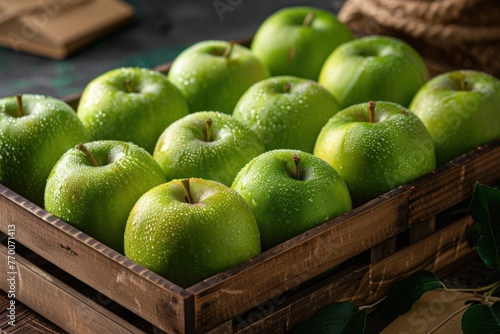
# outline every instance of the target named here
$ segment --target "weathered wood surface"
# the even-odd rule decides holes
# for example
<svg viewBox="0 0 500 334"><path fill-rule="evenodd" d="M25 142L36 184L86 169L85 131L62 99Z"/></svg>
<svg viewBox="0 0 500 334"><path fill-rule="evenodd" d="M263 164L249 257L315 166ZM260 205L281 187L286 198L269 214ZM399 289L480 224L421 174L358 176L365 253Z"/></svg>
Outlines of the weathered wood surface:
<svg viewBox="0 0 500 334"><path fill-rule="evenodd" d="M6 232L8 224L15 224L19 241L72 275L139 315L162 330L173 332L207 331L248 310L365 251L371 249L372 264L385 263L384 259L395 251L395 238L399 233L419 224L468 197L476 179L489 185L500 179L500 141L495 141L470 153L418 180L394 190L366 204L311 230L268 251L245 263L199 283L185 290L141 267L22 198L0 184L0 231Z"/></svg>
<svg viewBox="0 0 500 334"><path fill-rule="evenodd" d="M139 314L145 319L163 329L173 332L184 332L188 330L185 323L194 323L186 310L192 309L190 295L182 289L159 276L137 265L128 259L29 202L18 196L7 188L0 184L0 232L7 233L8 225L14 225L16 232L16 240L85 283L129 309Z"/></svg>
<svg viewBox="0 0 500 334"><path fill-rule="evenodd" d="M55 277L46 273L37 266L25 259L19 254L11 255L11 263L15 263L13 271L0 270L0 288L5 291L12 291L17 302L21 301L51 321L65 331L72 333L112 333L121 334L144 333L131 325L127 322L59 280ZM8 250L6 245L0 245L0 261L7 264ZM9 282L7 278L14 278ZM12 281L13 288L9 287Z"/></svg>

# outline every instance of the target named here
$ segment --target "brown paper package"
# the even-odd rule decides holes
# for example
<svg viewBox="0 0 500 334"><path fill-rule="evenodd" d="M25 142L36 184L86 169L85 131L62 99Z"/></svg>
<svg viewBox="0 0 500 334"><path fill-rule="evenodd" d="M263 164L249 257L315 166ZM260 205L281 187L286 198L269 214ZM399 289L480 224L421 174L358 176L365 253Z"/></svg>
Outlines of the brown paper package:
<svg viewBox="0 0 500 334"><path fill-rule="evenodd" d="M17 52L22 51L56 59L62 59L79 50L97 38L114 30L133 19L134 9L129 5L117 0L0 0L0 44L12 49Z"/></svg>

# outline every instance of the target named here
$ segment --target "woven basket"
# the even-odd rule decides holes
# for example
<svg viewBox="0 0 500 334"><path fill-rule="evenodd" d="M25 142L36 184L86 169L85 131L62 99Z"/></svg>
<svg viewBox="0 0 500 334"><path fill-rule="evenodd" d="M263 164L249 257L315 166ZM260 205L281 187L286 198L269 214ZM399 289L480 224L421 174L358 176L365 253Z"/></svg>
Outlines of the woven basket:
<svg viewBox="0 0 500 334"><path fill-rule="evenodd" d="M339 13L339 19L350 27L358 36L378 34L390 35L409 40L423 54L428 57L438 59L445 59L451 65L463 68L472 68L482 70L500 77L500 2L496 0L348 0Z"/></svg>

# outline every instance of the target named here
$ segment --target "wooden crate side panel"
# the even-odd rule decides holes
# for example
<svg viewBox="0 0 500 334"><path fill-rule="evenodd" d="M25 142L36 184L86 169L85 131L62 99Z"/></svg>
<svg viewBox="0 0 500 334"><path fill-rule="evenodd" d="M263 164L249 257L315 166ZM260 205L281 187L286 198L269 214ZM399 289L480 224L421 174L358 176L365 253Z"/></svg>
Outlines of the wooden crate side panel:
<svg viewBox="0 0 500 334"><path fill-rule="evenodd" d="M271 300L258 307L254 310L244 319L237 321L233 324L233 329L234 333L242 334L261 333L286 333L294 326L300 322L305 320L324 306L328 305L335 301L349 300L356 292L356 288L360 283L368 269L368 265L364 264L356 264L345 269L331 276L324 282L319 284L321 287L316 286L306 289L298 294L287 299L285 297L275 298L276 304ZM275 309L271 306L276 306Z"/></svg>
<svg viewBox="0 0 500 334"><path fill-rule="evenodd" d="M16 241L27 246L34 252L40 255L88 285L102 293L161 329L171 332L187 332L185 322L192 321L192 300L189 293L151 272L136 264L114 251L13 193L0 184L0 231L7 233L8 225L15 225Z"/></svg>
<svg viewBox="0 0 500 334"><path fill-rule="evenodd" d="M425 176L419 180L411 184L413 187L410 202L410 225L414 224L431 217L470 197L476 181L491 185L500 179L500 140L496 140L486 145L482 146L447 164Z"/></svg>
<svg viewBox="0 0 500 334"><path fill-rule="evenodd" d="M460 259L476 252L469 244L467 236L469 227L472 223L470 216L461 219L447 227L440 230L422 240L399 251L387 258L375 264L371 265L370 269L365 275L353 299L359 305L369 304L374 302L387 294L391 285L395 281L400 280L410 275L415 272L426 269L431 271L441 276L455 269Z"/></svg>
<svg viewBox="0 0 500 334"><path fill-rule="evenodd" d="M70 333L112 333L121 334L144 333L124 320L88 298L42 270L16 253L14 257L14 274L3 270L0 273L0 288L6 292L10 290L10 282L6 278L13 278L15 299L35 310L61 328ZM6 246L0 244L0 258L3 263L7 263L8 251Z"/></svg>
<svg viewBox="0 0 500 334"><path fill-rule="evenodd" d="M354 210L343 216L309 231L274 248L246 264L229 270L224 273L188 289L195 297L196 330L202 332L210 329L226 320L238 315L283 292L292 288L334 266L341 263L397 234L407 228L408 190L400 188L387 197Z"/></svg>
<svg viewBox="0 0 500 334"><path fill-rule="evenodd" d="M432 271L440 277L447 275L471 255L475 252L467 243L467 229L471 222L469 216L404 249L372 265L354 265L341 272L333 275L320 284L323 286L307 289L277 306L273 313L264 311L268 310L264 306L261 312L257 309L254 316L233 325L234 333L242 334L259 333L284 333L300 322L306 319L323 307L335 302L344 301L353 301L359 306L370 304L386 295L392 283L406 277L419 270L427 269Z"/></svg>

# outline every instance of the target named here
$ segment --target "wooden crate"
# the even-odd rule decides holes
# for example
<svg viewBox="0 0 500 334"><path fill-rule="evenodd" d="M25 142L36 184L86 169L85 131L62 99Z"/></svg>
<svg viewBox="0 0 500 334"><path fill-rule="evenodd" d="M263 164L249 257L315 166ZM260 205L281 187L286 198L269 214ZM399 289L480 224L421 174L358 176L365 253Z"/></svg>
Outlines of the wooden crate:
<svg viewBox="0 0 500 334"><path fill-rule="evenodd" d="M449 219L439 214L468 199L476 181L491 185L500 180L500 141L496 140L468 153L413 182L400 187L366 204L271 249L244 263L187 288L183 289L135 263L55 217L0 184L0 230L5 234L15 226L15 240L61 269L66 276L74 278L134 313L151 325L147 331L181 333L207 332L220 333L278 332L284 331L323 306L337 300L353 300L359 305L370 303L384 295L392 282L420 269L428 269L441 273L449 272L475 251L467 243L467 229L471 222L470 216ZM88 332L137 333L141 330L65 283L60 273L51 274L17 254L17 298L69 332ZM303 283L330 268L344 263L339 272L305 289ZM1 271L0 287L7 292L6 272ZM1 247L2 261L6 262L7 248ZM448 223L439 229L442 218Z"/></svg>
<svg viewBox="0 0 500 334"><path fill-rule="evenodd" d="M467 240L467 231L472 222L469 215L453 215L453 207L466 205L476 181L492 185L500 180L500 139L472 151L420 178L385 194L341 216L331 220L267 251L246 262L185 289L178 286L142 267L23 198L0 184L0 232L7 234L11 225L15 226L17 276L16 298L70 333L203 333L277 333L286 331L321 308L335 301L350 300L362 305L371 303L386 294L391 283L422 269L432 270L439 276L446 275L476 255ZM439 61L426 60L431 76L451 69ZM332 275L311 284L311 279L338 264L340 268ZM0 272L0 289L9 291L5 270ZM6 245L0 245L1 262L6 263L9 254ZM67 97L66 102L76 108L79 95ZM159 66L155 69L166 74L170 64ZM249 45L251 39L246 39L240 44Z"/></svg>

